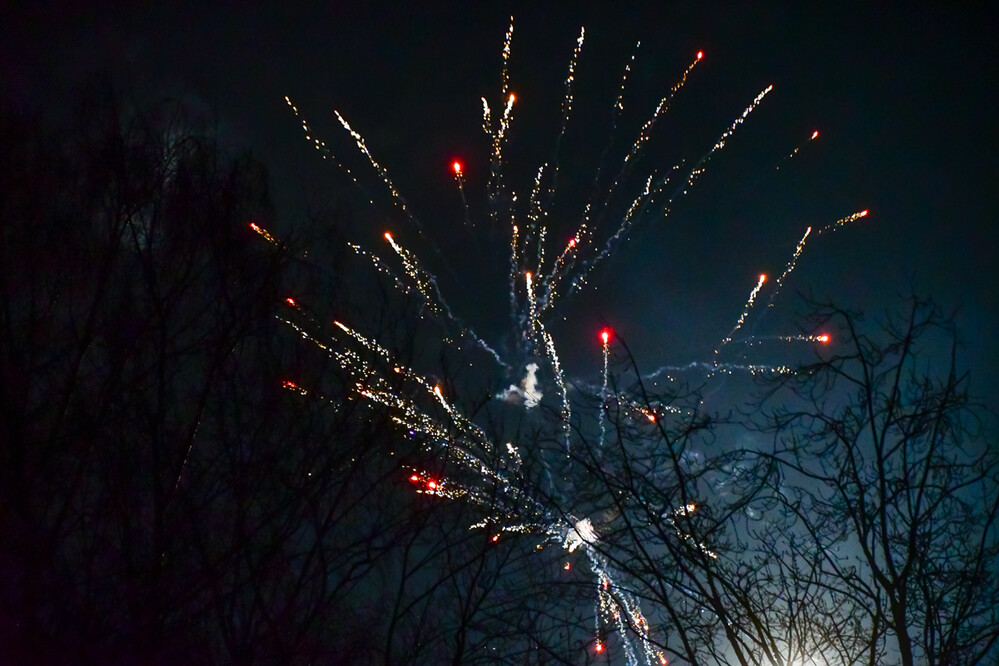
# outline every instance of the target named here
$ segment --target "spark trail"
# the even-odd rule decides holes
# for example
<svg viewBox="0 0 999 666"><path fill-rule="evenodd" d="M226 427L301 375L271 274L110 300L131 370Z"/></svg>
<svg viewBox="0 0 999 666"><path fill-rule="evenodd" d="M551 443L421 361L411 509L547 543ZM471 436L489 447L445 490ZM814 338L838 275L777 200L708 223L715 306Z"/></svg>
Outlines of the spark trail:
<svg viewBox="0 0 999 666"><path fill-rule="evenodd" d="M445 300L437 278L391 232L383 235L402 271L361 245L350 246L402 293L416 293L444 332L443 341L468 340L508 372L524 371L523 379L495 397L531 410L542 402L541 381L554 383L558 419L565 455L559 462L542 458L549 481L549 498L560 496L561 481L577 473L570 454L575 427L571 384L562 365L550 324L560 312L563 299L585 289L595 268L611 255L640 221L667 217L676 199L685 195L773 88L767 85L744 109L688 171L677 167L636 177L632 175L658 124L705 55L700 51L658 103L623 156L616 174L603 186L601 174L612 141L601 154L591 194L579 214L575 232L554 250L549 249L552 202L557 194L560 149L574 105L574 87L585 31L579 32L564 83L561 120L552 161L537 168L524 203L505 178L505 157L517 96L510 90L509 71L513 33L512 19L503 41L499 111L482 97L482 128L489 142L489 166L485 192L486 208L493 229L508 224L510 318L517 357L538 360L525 363L506 359L459 318ZM589 518L555 510L535 493L524 469L521 448L509 441L498 444L425 374L396 360L390 350L341 321L328 333L289 297L287 304L295 315L279 318L341 366L351 379L355 394L387 413L413 443L434 456L448 456L456 465L449 478L437 478L423 470L414 470L410 479L420 493L475 504L483 515L471 528L495 530L493 541L510 532L536 534L572 553L581 549L597 582L596 639L592 649L602 653L608 646L600 636L601 626L614 626L628 664L666 664L666 657L650 638L651 629L635 597L602 549L600 534ZM749 345L766 339L828 343L828 335L734 339L754 311L754 306L767 280L761 274L734 326L716 347L712 360L663 367L653 373L699 371L705 376L738 372L775 374L790 371L785 366L726 363L719 358L720 349L730 343ZM384 187L390 200L425 241L428 232L411 210L386 168L375 158L363 136L337 111L336 118ZM608 381L611 329L601 330L603 368L597 417L601 447L607 435L606 404L610 397ZM668 405L650 405L626 395L615 395L616 402L653 423L677 409ZM463 207L465 227L474 229L463 163L456 159L451 166ZM357 179L314 134L291 100L286 98L309 140L326 159L331 159L357 183ZM624 109L625 85L636 60L634 54L626 65L611 111L612 134ZM811 231L809 226L772 291L770 304L794 269ZM680 541L692 540L679 521L695 509L692 503L670 511L668 519ZM815 235L835 231L868 213L860 211L821 228ZM251 229L277 248L281 242L254 223ZM319 396L289 379L285 387L304 396ZM614 212L614 200L629 201L622 212ZM634 195L623 194L636 181L643 184ZM598 222L611 219L611 230L605 233ZM702 544L694 543L706 555L717 557ZM793 158L803 144L784 159Z"/></svg>

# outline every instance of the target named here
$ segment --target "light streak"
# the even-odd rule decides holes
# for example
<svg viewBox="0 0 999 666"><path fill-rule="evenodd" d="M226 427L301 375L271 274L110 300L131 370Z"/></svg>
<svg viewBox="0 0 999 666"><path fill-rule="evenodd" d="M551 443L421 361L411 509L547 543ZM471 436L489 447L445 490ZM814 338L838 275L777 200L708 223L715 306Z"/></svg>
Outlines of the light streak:
<svg viewBox="0 0 999 666"><path fill-rule="evenodd" d="M808 138L792 150L778 165L775 169L780 170L785 163L795 157L802 148L819 137L819 130L814 130Z"/></svg>
<svg viewBox="0 0 999 666"><path fill-rule="evenodd" d="M732 336L741 328L753 307L757 296L768 278L765 274L760 274L756 285L751 292L741 314L732 330L729 333L721 342L719 346L723 346L732 340Z"/></svg>
<svg viewBox="0 0 999 666"><path fill-rule="evenodd" d="M801 254L805 246L806 240L812 231L812 227L808 226L802 237L799 241L792 257L788 263L784 271L776 281L768 306L773 307L778 294L785 278L794 270L797 260Z"/></svg>
<svg viewBox="0 0 999 666"><path fill-rule="evenodd" d="M411 213L406 202L397 189L391 179L387 170L377 161L369 150L363 137L360 133L354 130L337 109L333 111L342 126L354 140L361 153L368 158L369 162L379 175L389 191L395 203L417 227L422 234L423 229L420 223Z"/></svg>
<svg viewBox="0 0 999 666"><path fill-rule="evenodd" d="M602 344L603 365L602 378L602 386L600 395L601 403L598 413L598 418L600 435L598 446L602 447L606 438L606 415L608 391L608 371L609 349L609 343L611 335L610 329L605 328L600 332L600 337Z"/></svg>
<svg viewBox="0 0 999 666"><path fill-rule="evenodd" d="M850 223L867 216L870 212L866 209L846 216L824 227L817 232L817 236L825 233L830 233L838 230L844 226Z"/></svg>
<svg viewBox="0 0 999 666"><path fill-rule="evenodd" d="M280 243L265 229L256 224L251 222L248 226L256 233L264 238L267 242L276 247L280 247Z"/></svg>

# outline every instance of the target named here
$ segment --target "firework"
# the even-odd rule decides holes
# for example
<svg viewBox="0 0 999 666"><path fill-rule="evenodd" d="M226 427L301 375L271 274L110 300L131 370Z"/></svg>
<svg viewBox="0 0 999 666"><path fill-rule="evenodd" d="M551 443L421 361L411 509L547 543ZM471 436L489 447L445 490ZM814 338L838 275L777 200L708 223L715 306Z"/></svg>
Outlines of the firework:
<svg viewBox="0 0 999 666"><path fill-rule="evenodd" d="M573 398L550 325L565 298L586 289L595 268L612 254L637 222L649 215L667 217L676 199L686 194L733 135L774 88L767 85L685 173L677 167L636 178L631 173L652 137L652 132L705 54L699 51L641 127L608 184L600 186L607 149L601 156L591 197L584 203L575 232L554 250L548 248L551 202L555 196L559 167L558 152L573 110L576 73L586 31L581 29L570 57L554 160L537 168L527 196L521 199L506 178L505 154L517 99L508 82L514 23L512 19L503 42L499 110L482 97L482 127L489 141L489 168L485 195L492 227L508 224L510 319L520 358L536 359L522 365L506 359L459 318L444 298L436 277L391 232L383 235L401 271L375 253L358 245L350 246L401 292L418 294L425 308L454 338L470 341L506 370L524 374L495 398L533 409L543 403L542 376L551 378L564 446L564 467L555 473L543 458L552 496L558 494L558 479L572 474ZM503 531L538 534L569 552L583 551L597 584L595 652L607 650L601 627L610 626L617 631L627 663L664 664L666 658L650 639L651 628L638 603L602 551L599 530L590 518L556 511L526 490L521 449L511 441L500 446L426 375L397 361L388 349L338 320L331 335L319 333L318 322L297 323L291 318L281 318L301 336L329 355L349 374L357 396L387 411L404 432L432 455L447 452L458 468L446 479L415 469L409 479L419 493L477 504L486 515L470 527L496 530L491 539L497 541ZM718 345L710 362L696 361L680 366L665 366L653 373L698 371L707 376L739 372L775 374L790 371L786 366L725 363L718 356L726 344L756 344L766 339L828 343L828 335L734 339L751 315L768 278L761 274L734 326ZM684 411L667 404L655 404L610 390L608 378L612 333L607 327L600 332L603 365L597 415L600 447L606 439L607 409L611 400L655 428L665 415ZM422 237L426 231L360 133L337 111L336 118L373 170L394 204ZM664 514L677 538L710 558L718 557L680 525L695 508L687 503ZM475 228L466 192L465 165L456 159L451 165L468 228ZM770 294L770 306L801 255L813 227L808 227ZM611 109L611 130L615 130L622 110L625 85L636 57L632 55L621 77L621 87ZM614 216L611 201L634 180L645 183L620 214ZM326 159L335 159L324 142L313 137L310 127L287 98L308 139ZM862 210L819 229L818 234L834 231L868 213ZM280 243L258 225L250 227L276 247ZM285 388L305 396L310 392L289 380ZM597 223L611 219L611 231L604 232ZM301 313L293 298L287 305ZM794 158L803 143L784 159ZM356 183L358 179L337 161Z"/></svg>

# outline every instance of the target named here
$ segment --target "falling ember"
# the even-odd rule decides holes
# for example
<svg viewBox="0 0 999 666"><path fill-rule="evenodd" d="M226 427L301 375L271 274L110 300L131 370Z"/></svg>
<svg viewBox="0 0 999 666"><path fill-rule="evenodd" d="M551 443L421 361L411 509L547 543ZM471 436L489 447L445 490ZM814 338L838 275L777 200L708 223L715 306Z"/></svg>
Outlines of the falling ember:
<svg viewBox="0 0 999 666"><path fill-rule="evenodd" d="M861 218L868 216L870 210L864 209L864 210L851 214L836 221L822 228L819 232L819 234L835 231L847 224Z"/></svg>
<svg viewBox="0 0 999 666"><path fill-rule="evenodd" d="M247 224L252 231L263 237L271 244L275 246L279 245L278 241L265 229L261 227L255 223L252 222Z"/></svg>
<svg viewBox="0 0 999 666"><path fill-rule="evenodd" d="M294 382L289 380L282 381L282 387L288 390L294 391L304 396L308 395L308 391L298 385Z"/></svg>
<svg viewBox="0 0 999 666"><path fill-rule="evenodd" d="M795 268L797 260L800 256L805 247L805 243L812 231L812 227L809 226L800 240L797 245L795 251L782 274L777 278L770 300L769 306L773 307L778 294L779 294L783 281Z"/></svg>
<svg viewBox="0 0 999 666"><path fill-rule="evenodd" d="M602 383L601 400L606 408L608 398L608 380L609 358L609 342L612 332L610 328L603 328L600 333L600 337L602 341L603 368L602 375ZM598 419L600 431L599 447L602 447L606 436L606 423L604 409L600 409L598 413Z"/></svg>

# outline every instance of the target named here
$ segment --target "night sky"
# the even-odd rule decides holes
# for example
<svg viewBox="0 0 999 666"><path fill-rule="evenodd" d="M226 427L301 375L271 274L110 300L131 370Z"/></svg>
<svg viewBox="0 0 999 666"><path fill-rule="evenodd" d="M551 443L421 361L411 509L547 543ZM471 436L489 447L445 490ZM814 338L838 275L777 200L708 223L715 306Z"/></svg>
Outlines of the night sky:
<svg viewBox="0 0 999 666"><path fill-rule="evenodd" d="M80 85L106 75L137 101L180 96L195 111L216 113L224 142L249 147L270 166L281 230L291 230L310 204L353 200L358 218L349 235L373 247L389 227L440 274L445 293L487 339L499 340L506 311L504 240L481 227L469 232L448 166L456 156L467 164L469 203L481 212L489 143L481 130L481 95L498 105L501 42L511 13L515 19L510 85L520 98L508 155L509 184L525 192L540 162L550 159L558 132L562 82L580 25L588 35L577 75L577 106L562 151L562 223L552 233L569 235L610 128L610 110L622 69L638 39L643 42L630 81L614 148L619 152L700 48L707 54L657 130L644 169L694 163L758 92L772 82L775 89L666 220L649 218L637 226L628 244L594 276L597 289L572 302L555 334L572 374L586 374L600 363L595 332L604 321L625 335L644 367L704 358L735 321L759 272L779 273L808 224L820 227L854 211L870 208L871 216L832 235L811 240L784 291L780 311L754 327L756 333L792 333L801 291L876 314L912 289L960 312L958 319L978 392L996 400L991 380L999 364L996 286L997 146L993 103L997 96L997 57L984 4L927 4L875 11L807 3L711 3L632 3L622 11L598 2L522 10L506 3L433 3L417 10L326 2L289 10L220 2L186 9L106 5L95 11L29 3L2 10L0 52L4 103L59 115ZM339 155L364 168L332 114L335 107L362 133L428 231L424 241L394 213L371 167L358 169L362 185L380 204L362 207L358 190L308 146L283 96L288 95ZM788 162L780 161L816 129L822 134Z"/></svg>

